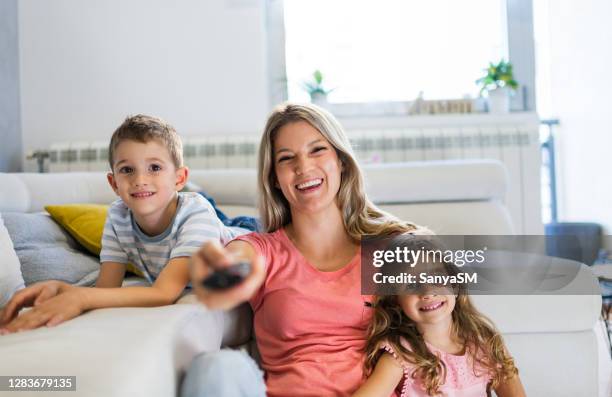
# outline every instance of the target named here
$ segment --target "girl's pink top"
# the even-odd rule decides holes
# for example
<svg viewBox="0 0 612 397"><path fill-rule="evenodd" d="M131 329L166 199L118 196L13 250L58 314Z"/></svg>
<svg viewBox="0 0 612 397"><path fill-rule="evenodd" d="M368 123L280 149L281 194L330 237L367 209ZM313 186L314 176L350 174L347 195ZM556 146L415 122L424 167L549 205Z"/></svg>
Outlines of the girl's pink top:
<svg viewBox="0 0 612 397"><path fill-rule="evenodd" d="M436 396L445 397L487 397L487 386L490 380L490 376L483 369L474 369L473 361L469 355L465 354L460 356L448 353L436 348L430 344L426 343L431 352L439 356L446 366L446 378L444 383L439 389L440 393ZM390 345L385 343L381 348L393 355L402 367L404 375L393 396L404 397L429 397L424 388L421 381L412 377L412 374L415 368L414 365L402 359L399 356ZM406 341L402 341L403 345L410 350L410 346Z"/></svg>
<svg viewBox="0 0 612 397"><path fill-rule="evenodd" d="M360 294L360 252L340 270L329 272L319 271L306 260L289 239L284 229L269 234L254 233L237 238L251 244L259 254L266 258L266 276L263 285L250 302L254 312L254 327L262 365L266 373L267 395L271 397L334 396L349 396L363 383L363 351L367 329L373 310L364 303L372 298Z"/></svg>

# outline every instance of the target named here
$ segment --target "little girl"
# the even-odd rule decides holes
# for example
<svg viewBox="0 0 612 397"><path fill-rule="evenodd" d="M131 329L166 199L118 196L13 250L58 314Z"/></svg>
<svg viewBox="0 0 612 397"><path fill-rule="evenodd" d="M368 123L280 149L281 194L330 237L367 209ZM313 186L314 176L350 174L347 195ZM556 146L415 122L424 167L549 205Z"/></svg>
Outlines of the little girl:
<svg viewBox="0 0 612 397"><path fill-rule="evenodd" d="M462 397L489 396L492 389L498 397L524 397L525 393L512 358L505 346L501 336L492 323L475 308L468 295L465 286L451 287L428 285L407 284L397 295L382 295L375 297L373 304L374 311L366 346L365 373L370 376L352 397L394 396L405 397L433 396ZM440 245L432 241L431 237L402 235L395 238L392 245L411 250L441 250ZM457 275L457 267L450 263L435 263L435 274ZM408 271L423 270L422 262ZM392 268L395 264L390 264L382 267ZM433 274L429 266L426 274Z"/></svg>

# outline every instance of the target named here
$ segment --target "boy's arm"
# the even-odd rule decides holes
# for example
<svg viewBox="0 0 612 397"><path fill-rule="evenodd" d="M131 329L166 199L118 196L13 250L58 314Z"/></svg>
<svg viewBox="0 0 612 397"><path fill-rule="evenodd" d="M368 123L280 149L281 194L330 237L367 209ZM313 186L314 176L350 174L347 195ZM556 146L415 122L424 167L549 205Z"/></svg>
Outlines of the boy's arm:
<svg viewBox="0 0 612 397"><path fill-rule="evenodd" d="M99 275L95 286L99 288L112 288L121 287L125 275L126 269L126 265L122 263L114 262L102 262Z"/></svg>
<svg viewBox="0 0 612 397"><path fill-rule="evenodd" d="M147 307L167 305L175 302L189 281L189 266L190 258L186 257L177 257L170 260L164 268L155 282L151 287L109 288L105 288L85 289L82 293L82 307L83 311L108 307Z"/></svg>
<svg viewBox="0 0 612 397"><path fill-rule="evenodd" d="M72 288L71 284L56 280L49 280L33 284L16 292L11 298L2 311L0 311L0 326L8 323L14 319L23 308L27 307L36 306L51 298Z"/></svg>
<svg viewBox="0 0 612 397"><path fill-rule="evenodd" d="M4 310L0 312L0 326L10 322L19 312L22 308L26 307L37 306L57 295L64 293L73 287L67 283L55 280L50 280L31 285L15 293L11 299L7 304ZM103 262L96 283L96 287L103 288L121 287L125 272L125 264L114 262Z"/></svg>
<svg viewBox="0 0 612 397"><path fill-rule="evenodd" d="M94 288L74 287L48 300L16 318L1 329L0 333L7 333L37 328L43 326L54 326L75 317L88 310L99 308L114 307L149 307L166 305L174 303L189 281L189 264L190 258L184 257L178 257L170 260L152 287L108 288Z"/></svg>
<svg viewBox="0 0 612 397"><path fill-rule="evenodd" d="M402 379L404 373L402 368L395 358L390 353L383 353L378 361L374 370L365 382L353 395L353 397L387 397L391 395Z"/></svg>

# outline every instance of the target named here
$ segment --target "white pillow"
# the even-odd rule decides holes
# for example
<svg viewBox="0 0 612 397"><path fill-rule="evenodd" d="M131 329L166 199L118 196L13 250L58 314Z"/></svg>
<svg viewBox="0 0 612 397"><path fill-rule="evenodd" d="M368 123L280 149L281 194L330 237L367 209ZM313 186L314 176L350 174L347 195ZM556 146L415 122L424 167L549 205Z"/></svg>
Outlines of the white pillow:
<svg viewBox="0 0 612 397"><path fill-rule="evenodd" d="M19 260L15 252L11 239L0 214L0 308L4 306L16 291L25 287L25 284L23 279Z"/></svg>

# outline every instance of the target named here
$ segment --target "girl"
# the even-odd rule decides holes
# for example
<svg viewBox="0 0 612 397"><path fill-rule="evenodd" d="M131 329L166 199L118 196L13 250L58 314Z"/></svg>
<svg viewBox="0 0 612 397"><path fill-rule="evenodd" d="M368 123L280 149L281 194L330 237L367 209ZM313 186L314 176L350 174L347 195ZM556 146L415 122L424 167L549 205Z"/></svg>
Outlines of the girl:
<svg viewBox="0 0 612 397"><path fill-rule="evenodd" d="M500 397L516 397L525 396L513 359L509 354L500 335L491 322L474 307L464 286L448 287L437 285L410 284L396 295L382 295L375 298L372 322L369 328L366 348L365 371L370 376L353 397L387 396L391 395L416 397L423 396L469 397L490 395L491 388ZM392 245L413 250L438 251L441 247L426 236L401 235L395 238ZM436 274L456 275L457 267L449 263L436 263L434 269L427 267L427 275ZM424 264L420 263L408 271L422 270ZM386 270L395 266L383 266ZM404 270L396 268L392 271Z"/></svg>

